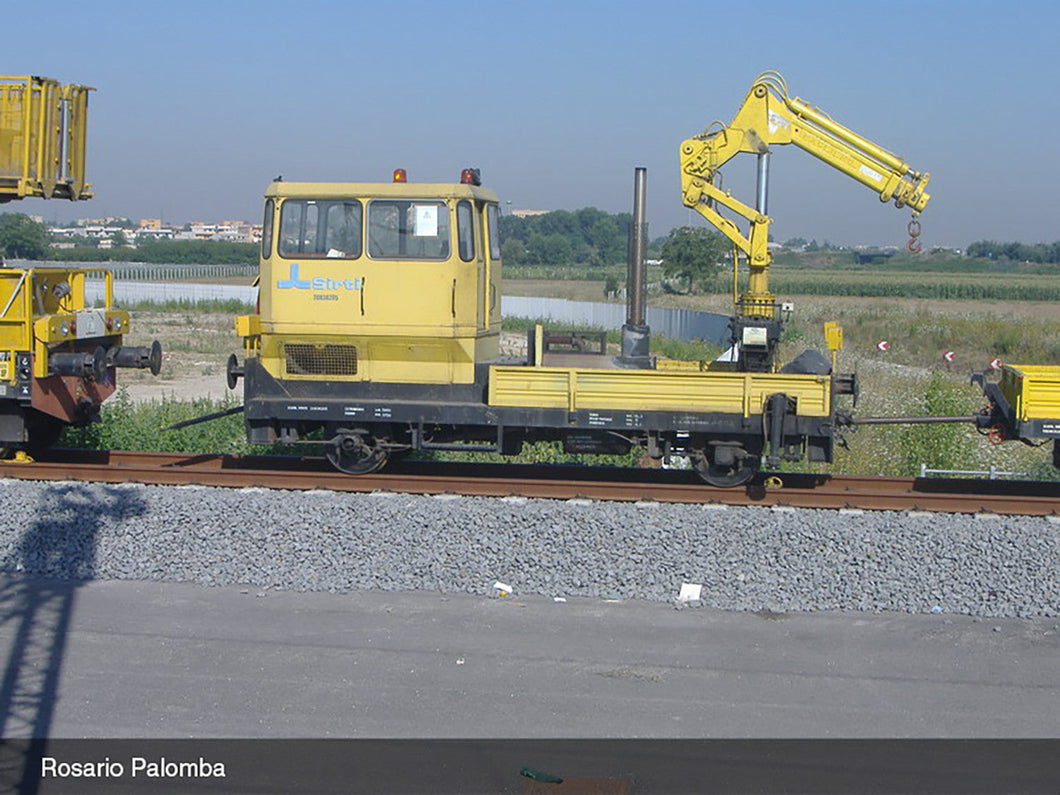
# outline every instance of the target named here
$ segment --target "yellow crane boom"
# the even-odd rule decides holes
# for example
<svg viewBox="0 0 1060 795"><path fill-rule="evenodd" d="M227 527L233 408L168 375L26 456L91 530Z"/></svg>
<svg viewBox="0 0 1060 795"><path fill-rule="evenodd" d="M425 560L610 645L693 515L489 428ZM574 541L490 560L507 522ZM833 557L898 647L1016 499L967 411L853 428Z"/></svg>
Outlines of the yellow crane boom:
<svg viewBox="0 0 1060 795"><path fill-rule="evenodd" d="M681 143L682 194L685 205L695 210L733 242L735 249L747 258L750 274L748 290L736 299L737 315L749 318L774 318L777 313L775 298L768 288L768 270L772 258L768 248L769 219L766 204L769 146L794 144L878 193L882 202L893 201L898 208L911 207L915 219L930 201L925 189L931 175L914 170L900 158L839 123L820 110L789 94L784 77L770 70L757 77L730 125L712 124L705 132ZM741 151L759 156L759 180L756 206L750 207L721 188L719 170ZM723 207L749 222L746 235L734 221L720 214Z"/></svg>

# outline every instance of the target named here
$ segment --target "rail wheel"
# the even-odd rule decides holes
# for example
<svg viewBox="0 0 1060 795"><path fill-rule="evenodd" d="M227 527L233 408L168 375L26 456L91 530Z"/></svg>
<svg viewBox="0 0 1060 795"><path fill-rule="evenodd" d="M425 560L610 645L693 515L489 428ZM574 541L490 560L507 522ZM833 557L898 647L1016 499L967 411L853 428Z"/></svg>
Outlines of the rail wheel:
<svg viewBox="0 0 1060 795"><path fill-rule="evenodd" d="M695 456L695 468L699 477L710 485L721 488L737 487L746 484L758 473L758 458L746 452L743 448L733 445L713 445Z"/></svg>
<svg viewBox="0 0 1060 795"><path fill-rule="evenodd" d="M347 430L343 430L336 433L334 437L326 443L325 452L328 461L337 469L350 475L363 475L378 471L388 462L388 450L380 445L379 441L370 435Z"/></svg>
<svg viewBox="0 0 1060 795"><path fill-rule="evenodd" d="M58 441L66 427L66 423L55 417L40 412L34 411L27 418L27 431L28 439L23 446L28 454L35 457L48 450Z"/></svg>

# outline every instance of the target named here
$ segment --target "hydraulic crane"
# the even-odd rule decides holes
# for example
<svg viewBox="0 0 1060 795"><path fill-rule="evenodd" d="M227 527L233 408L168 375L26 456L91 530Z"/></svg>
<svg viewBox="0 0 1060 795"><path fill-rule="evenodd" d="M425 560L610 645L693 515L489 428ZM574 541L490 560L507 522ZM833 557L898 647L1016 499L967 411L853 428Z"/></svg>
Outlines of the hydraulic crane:
<svg viewBox="0 0 1060 795"><path fill-rule="evenodd" d="M768 159L771 145L794 144L877 192L882 202L893 201L898 208L909 207L914 215L909 225L911 253L919 252L919 214L930 201L925 189L931 175L915 171L905 161L830 118L826 113L789 94L784 77L770 70L756 78L739 111L727 127L715 121L705 132L681 143L682 194L685 205L695 210L733 242L734 278L740 255L747 259L749 274L748 289L734 298L735 311L732 323L732 341L739 350L739 365L743 370L762 371L773 369L775 348L780 337L781 309L768 286L768 273L772 258L768 245ZM758 156L758 177L756 203L754 208L738 200L721 187L720 168L742 151ZM733 220L720 214L723 208L745 220L749 227L746 234Z"/></svg>

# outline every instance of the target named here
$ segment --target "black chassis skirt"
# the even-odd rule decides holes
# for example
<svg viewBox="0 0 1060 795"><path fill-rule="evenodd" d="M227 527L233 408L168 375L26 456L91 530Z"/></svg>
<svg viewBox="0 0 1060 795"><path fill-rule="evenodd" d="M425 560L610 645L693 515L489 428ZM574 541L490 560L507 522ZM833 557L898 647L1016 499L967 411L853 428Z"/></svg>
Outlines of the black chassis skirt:
<svg viewBox="0 0 1060 795"><path fill-rule="evenodd" d="M718 441L747 441L749 449L763 449L763 417L720 412L565 409L526 407L493 407L486 404L488 364L478 365L474 384L398 384L367 382L295 381L274 379L255 359L246 362L244 390L244 416L251 443L267 443L275 440L281 428L298 428L301 432L327 425L362 428L381 425L416 427L445 426L466 429L468 438L480 438L501 428L536 432L553 431L556 439L573 432L614 432L625 435L686 433ZM831 460L833 425L831 418L790 415L784 419L784 444L806 443L820 452L811 452L811 460Z"/></svg>

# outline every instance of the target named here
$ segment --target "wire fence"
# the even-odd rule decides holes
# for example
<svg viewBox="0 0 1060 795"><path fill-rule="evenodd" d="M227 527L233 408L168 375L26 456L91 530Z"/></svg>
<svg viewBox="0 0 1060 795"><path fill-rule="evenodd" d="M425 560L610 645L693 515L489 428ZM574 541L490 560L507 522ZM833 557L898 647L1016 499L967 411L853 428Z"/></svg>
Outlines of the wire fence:
<svg viewBox="0 0 1060 795"><path fill-rule="evenodd" d="M257 299L257 288L247 285L228 285L182 282L172 282L164 283L122 280L114 279L114 296L116 301L123 304L145 302L162 304L172 302L236 301L252 307ZM87 279L86 284L86 302L91 303L101 302L104 297L104 284L102 279Z"/></svg>
<svg viewBox="0 0 1060 795"><path fill-rule="evenodd" d="M116 281L133 281L152 282L172 280L209 279L246 277L248 282L258 275L258 264L158 263L98 261L94 262L76 261L53 261L9 260L9 265L13 267L62 267L83 268L93 270L108 270L113 274Z"/></svg>
<svg viewBox="0 0 1060 795"><path fill-rule="evenodd" d="M210 284L193 282L144 280L132 279L133 273L140 273L135 263L121 269L110 268L114 273L114 299L124 304L141 302L166 303L177 301L236 301L252 306L258 299L258 288L240 284ZM499 305L503 316L542 320L566 325L593 326L600 329L619 329L625 321L625 304L520 296L503 296ZM728 316L716 313L651 306L647 308L648 324L654 333L673 339L691 340L698 339L723 345L728 339ZM175 266L145 266L153 277L161 278L161 272L190 272L196 268L207 269L215 278L221 269L243 267L218 265ZM86 299L90 302L103 301L103 280L89 279L86 285ZM85 263L83 267L98 267L99 263Z"/></svg>

